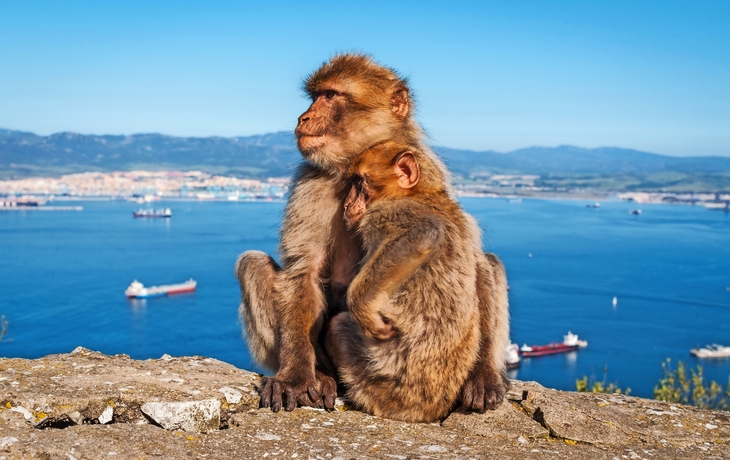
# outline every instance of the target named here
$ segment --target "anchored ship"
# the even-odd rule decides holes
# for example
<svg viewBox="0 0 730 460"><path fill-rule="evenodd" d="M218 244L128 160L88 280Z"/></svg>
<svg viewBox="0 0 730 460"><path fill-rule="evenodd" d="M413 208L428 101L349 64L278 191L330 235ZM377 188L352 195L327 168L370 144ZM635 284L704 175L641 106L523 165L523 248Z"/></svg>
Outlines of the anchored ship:
<svg viewBox="0 0 730 460"><path fill-rule="evenodd" d="M519 353L519 347L516 343L512 343L506 347L505 354L505 358L506 370L515 369L520 367L521 359Z"/></svg>
<svg viewBox="0 0 730 460"><path fill-rule="evenodd" d="M699 358L719 358L730 357L730 346L725 346L718 344L709 344L702 348L697 349L693 349L689 352L693 355Z"/></svg>
<svg viewBox="0 0 730 460"><path fill-rule="evenodd" d="M133 213L133 217L138 218L170 218L172 215L170 208L164 209L141 209Z"/></svg>
<svg viewBox="0 0 730 460"><path fill-rule="evenodd" d="M177 284L146 287L140 282L135 279L125 291L125 295L130 298L145 298L178 294L192 292L196 290L197 282L191 278L185 282Z"/></svg>
<svg viewBox="0 0 730 460"><path fill-rule="evenodd" d="M587 346L587 341L579 340L578 335L570 332L564 336L564 341L561 343L552 343L545 345L534 345L532 346L524 345L520 348L520 352L523 357L534 357L567 352L574 351Z"/></svg>

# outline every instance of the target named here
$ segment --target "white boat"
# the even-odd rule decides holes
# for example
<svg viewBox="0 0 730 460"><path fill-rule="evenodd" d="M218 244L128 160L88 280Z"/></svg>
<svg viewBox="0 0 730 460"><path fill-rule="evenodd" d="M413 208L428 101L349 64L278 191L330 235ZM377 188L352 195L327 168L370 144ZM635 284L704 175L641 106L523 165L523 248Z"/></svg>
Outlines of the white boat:
<svg viewBox="0 0 730 460"><path fill-rule="evenodd" d="M505 361L507 369L514 369L520 366L521 358L519 354L519 347L516 343L512 343L506 347L505 352Z"/></svg>
<svg viewBox="0 0 730 460"><path fill-rule="evenodd" d="M713 358L730 357L730 346L725 346L717 344L711 344L701 348L697 349L693 349L689 352L693 355L699 358Z"/></svg>
<svg viewBox="0 0 730 460"><path fill-rule="evenodd" d="M138 218L169 218L172 216L170 208L163 209L141 209L133 213L133 217Z"/></svg>
<svg viewBox="0 0 730 460"><path fill-rule="evenodd" d="M573 346L577 345L581 348L587 347L588 342L584 340L579 340L578 334L573 334L570 330L565 336L564 334L564 339L563 344L569 346Z"/></svg>
<svg viewBox="0 0 730 460"><path fill-rule="evenodd" d="M703 205L709 210L725 210L727 211L730 207L730 202L707 202Z"/></svg>
<svg viewBox="0 0 730 460"><path fill-rule="evenodd" d="M197 282L191 278L188 281L178 284L146 287L140 282L135 279L125 291L125 295L130 298L146 298L192 292L196 290Z"/></svg>

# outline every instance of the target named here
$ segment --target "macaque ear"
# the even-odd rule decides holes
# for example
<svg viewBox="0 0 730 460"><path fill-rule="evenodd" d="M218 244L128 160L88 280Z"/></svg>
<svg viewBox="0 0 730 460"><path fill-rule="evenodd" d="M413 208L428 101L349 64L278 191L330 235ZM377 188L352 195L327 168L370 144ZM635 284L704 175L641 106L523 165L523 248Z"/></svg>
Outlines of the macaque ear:
<svg viewBox="0 0 730 460"><path fill-rule="evenodd" d="M393 93L391 100L391 108L395 116L400 120L406 119L410 109L409 104L409 93L407 88L401 86L396 89Z"/></svg>
<svg viewBox="0 0 730 460"><path fill-rule="evenodd" d="M412 188L417 184L420 178L420 170L414 155L410 152L405 152L398 157L395 163L394 169L398 178L398 185L402 188Z"/></svg>

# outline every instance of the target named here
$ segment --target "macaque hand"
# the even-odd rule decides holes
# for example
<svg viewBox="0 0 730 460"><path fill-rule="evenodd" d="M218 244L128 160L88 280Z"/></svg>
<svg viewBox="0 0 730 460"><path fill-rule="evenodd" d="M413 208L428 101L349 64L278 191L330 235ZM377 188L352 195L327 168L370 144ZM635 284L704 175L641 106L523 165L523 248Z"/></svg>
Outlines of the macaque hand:
<svg viewBox="0 0 730 460"><path fill-rule="evenodd" d="M271 408L273 412L278 412L282 407L287 411L291 411L298 405L333 410L335 399L337 395L335 380L331 377L317 370L314 376L298 376L292 379L283 379L278 376L271 377L263 376L258 389L260 397L260 408Z"/></svg>
<svg viewBox="0 0 730 460"><path fill-rule="evenodd" d="M483 413L487 410L493 410L501 404L510 385L509 380L505 374L487 370L483 369L474 369L462 388L461 395L461 410Z"/></svg>
<svg viewBox="0 0 730 460"><path fill-rule="evenodd" d="M354 288L357 278L350 287L348 294L348 304L351 315L360 326L364 334L369 338L383 341L388 340L395 336L397 331L390 318L385 316L384 312L390 312L390 300L387 294L382 292L373 299L368 302L363 302L356 296L351 293L359 291Z"/></svg>
<svg viewBox="0 0 730 460"><path fill-rule="evenodd" d="M366 324L361 324L361 326L365 335L371 338L382 341L386 341L392 338L397 334L397 330L394 326L391 320L377 313L370 317L370 321Z"/></svg>

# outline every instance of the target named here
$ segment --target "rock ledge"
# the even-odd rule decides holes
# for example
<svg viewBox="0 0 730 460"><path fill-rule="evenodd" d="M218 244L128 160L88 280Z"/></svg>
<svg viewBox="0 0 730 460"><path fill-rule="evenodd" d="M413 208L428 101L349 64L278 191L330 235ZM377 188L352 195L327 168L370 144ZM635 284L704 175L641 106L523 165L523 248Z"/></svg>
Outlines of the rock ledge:
<svg viewBox="0 0 730 460"><path fill-rule="evenodd" d="M108 356L79 347L69 354L53 355L33 360L0 358L0 459L79 459L296 458L398 458L482 458L647 459L730 458L730 414L632 397L555 391L531 382L514 381L508 400L499 409L483 414L453 413L440 424L412 424L381 419L348 409L340 400L334 412L305 408L276 414L258 407L256 388L260 376L211 358L164 356L158 360L135 361L124 355Z"/></svg>

